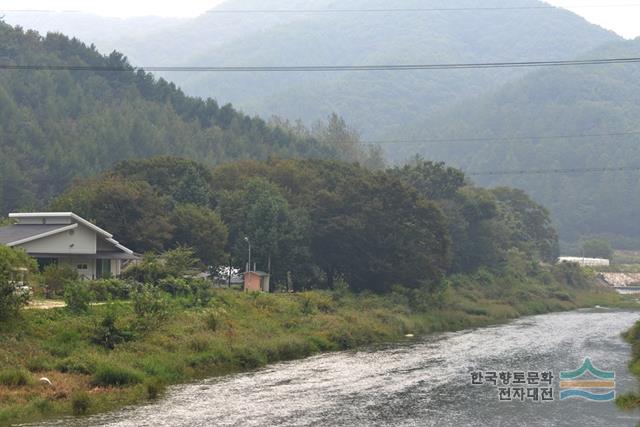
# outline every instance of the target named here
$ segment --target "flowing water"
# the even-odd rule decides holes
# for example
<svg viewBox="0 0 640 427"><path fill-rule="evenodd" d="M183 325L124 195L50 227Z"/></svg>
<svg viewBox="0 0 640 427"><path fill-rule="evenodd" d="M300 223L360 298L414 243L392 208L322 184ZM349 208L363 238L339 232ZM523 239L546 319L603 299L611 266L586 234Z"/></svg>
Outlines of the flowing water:
<svg viewBox="0 0 640 427"><path fill-rule="evenodd" d="M125 409L117 412L83 419L67 419L42 425L99 426L265 426L280 425L303 426L327 425L352 426L502 426L522 425L635 426L640 419L640 413L625 413L617 410L613 402L592 402L579 399L559 400L558 377L560 372L579 368L587 356L598 369L616 372L616 392L621 393L638 388L627 368L631 348L619 336L640 318L640 313L596 309L529 317L499 326L428 336L409 343L372 348L364 350L320 355L303 360L277 364L255 372L228 376L170 388L166 396L153 404ZM471 373L477 371L554 371L554 401L545 402L523 401L500 402L497 388L492 385L471 386Z"/></svg>

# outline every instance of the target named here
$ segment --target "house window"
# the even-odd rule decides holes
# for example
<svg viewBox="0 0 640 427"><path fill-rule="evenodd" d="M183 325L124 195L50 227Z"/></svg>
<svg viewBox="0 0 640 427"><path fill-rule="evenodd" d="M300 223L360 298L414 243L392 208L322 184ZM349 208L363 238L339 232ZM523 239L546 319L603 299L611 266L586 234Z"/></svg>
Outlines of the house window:
<svg viewBox="0 0 640 427"><path fill-rule="evenodd" d="M110 278L111 276L111 260L107 259L99 259L97 260L96 261L96 278L100 279L103 278Z"/></svg>
<svg viewBox="0 0 640 427"><path fill-rule="evenodd" d="M88 270L88 265L86 264L78 264L77 267L78 270Z"/></svg>
<svg viewBox="0 0 640 427"><path fill-rule="evenodd" d="M39 268L39 269L42 273L47 266L52 265L57 265L58 263L58 259L54 258L37 258L36 260L38 264Z"/></svg>

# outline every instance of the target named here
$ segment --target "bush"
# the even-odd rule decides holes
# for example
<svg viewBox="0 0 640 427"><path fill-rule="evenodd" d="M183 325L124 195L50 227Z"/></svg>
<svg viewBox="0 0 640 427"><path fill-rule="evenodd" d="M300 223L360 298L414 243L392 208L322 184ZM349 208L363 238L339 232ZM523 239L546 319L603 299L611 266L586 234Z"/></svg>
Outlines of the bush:
<svg viewBox="0 0 640 427"><path fill-rule="evenodd" d="M146 283L157 284L161 280L171 276L165 265L159 260L157 256L150 254L145 254L145 255L141 263L133 264L124 270L121 275L121 278L134 280L139 283Z"/></svg>
<svg viewBox="0 0 640 427"><path fill-rule="evenodd" d="M28 304L30 298L28 293L17 293L14 285L8 282L2 282L0 285L0 320L4 320L15 317L19 314L20 309Z"/></svg>
<svg viewBox="0 0 640 427"><path fill-rule="evenodd" d="M0 384L9 387L16 387L27 386L33 382L31 375L28 371L22 368L18 368L16 369L9 369L0 371Z"/></svg>
<svg viewBox="0 0 640 427"><path fill-rule="evenodd" d="M565 262L552 266L552 273L556 279L562 284L572 288L585 289L592 287L594 282L592 277L576 263L568 263Z"/></svg>
<svg viewBox="0 0 640 427"><path fill-rule="evenodd" d="M51 357L41 356L34 356L27 361L27 369L31 372L38 372L49 371L53 369L53 363Z"/></svg>
<svg viewBox="0 0 640 427"><path fill-rule="evenodd" d="M137 317L139 328L146 329L155 327L168 316L168 303L159 290L148 285L144 285L132 294L133 299L134 311Z"/></svg>
<svg viewBox="0 0 640 427"><path fill-rule="evenodd" d="M181 296L186 296L192 293L191 288L188 283L185 279L170 277L158 281L158 288L168 293L174 297Z"/></svg>
<svg viewBox="0 0 640 427"><path fill-rule="evenodd" d="M88 394L84 392L79 392L72 397L71 403L72 409L72 413L77 416L84 415L88 413L91 402L91 400Z"/></svg>
<svg viewBox="0 0 640 427"><path fill-rule="evenodd" d="M148 379L145 383L145 388L149 399L154 400L158 398L162 393L167 385L160 379L155 377Z"/></svg>
<svg viewBox="0 0 640 427"><path fill-rule="evenodd" d="M110 306L108 308L104 318L95 328L92 339L93 343L101 346L107 349L114 349L119 344L133 339L133 333L119 329L116 324L117 316L115 308Z"/></svg>
<svg viewBox="0 0 640 427"><path fill-rule="evenodd" d="M94 295L96 300L103 302L112 299L119 299L124 300L129 299L131 292L133 286L128 282L116 279L103 279L101 280L96 280L89 282L89 288Z"/></svg>
<svg viewBox="0 0 640 427"><path fill-rule="evenodd" d="M106 387L124 387L141 383L143 377L140 372L129 368L111 364L103 364L98 366L93 376L92 385Z"/></svg>
<svg viewBox="0 0 640 427"><path fill-rule="evenodd" d="M218 330L226 321L227 316L227 312L222 308L215 308L217 309L212 309L206 312L204 316L204 321L206 326L209 330L214 332Z"/></svg>
<svg viewBox="0 0 640 427"><path fill-rule="evenodd" d="M16 286L11 282L16 280L16 269L21 268L27 268L27 274L36 270L37 266L34 260L29 257L25 252L0 245L0 320L5 320L17 316L20 309L28 303L29 299L29 294L25 292L16 292Z"/></svg>
<svg viewBox="0 0 640 427"><path fill-rule="evenodd" d="M64 293L64 300L69 310L75 313L83 313L88 311L90 306L91 301L95 299L93 294L90 290L88 284L85 282L76 281L72 282L68 282L65 286Z"/></svg>
<svg viewBox="0 0 640 427"><path fill-rule="evenodd" d="M94 373L96 368L96 364L93 360L86 358L78 356L71 356L73 357L68 357L62 360L57 363L56 368L59 372L66 373L72 373L86 375L90 375Z"/></svg>
<svg viewBox="0 0 640 427"><path fill-rule="evenodd" d="M204 280L195 280L190 283L191 295L191 305L194 307L207 307L214 298L214 293L212 283Z"/></svg>
<svg viewBox="0 0 640 427"><path fill-rule="evenodd" d="M48 298L58 298L63 296L66 283L77 281L79 278L77 271L66 265L62 266L51 264L45 268L42 274L43 281L45 288L45 296Z"/></svg>

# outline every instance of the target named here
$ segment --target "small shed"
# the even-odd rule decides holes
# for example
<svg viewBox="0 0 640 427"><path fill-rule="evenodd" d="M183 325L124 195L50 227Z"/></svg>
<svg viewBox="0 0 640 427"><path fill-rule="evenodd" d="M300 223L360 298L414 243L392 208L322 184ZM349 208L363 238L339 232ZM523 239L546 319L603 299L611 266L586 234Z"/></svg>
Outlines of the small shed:
<svg viewBox="0 0 640 427"><path fill-rule="evenodd" d="M268 273L257 271L253 271L249 272L244 272L244 288L245 292L270 292L270 276Z"/></svg>

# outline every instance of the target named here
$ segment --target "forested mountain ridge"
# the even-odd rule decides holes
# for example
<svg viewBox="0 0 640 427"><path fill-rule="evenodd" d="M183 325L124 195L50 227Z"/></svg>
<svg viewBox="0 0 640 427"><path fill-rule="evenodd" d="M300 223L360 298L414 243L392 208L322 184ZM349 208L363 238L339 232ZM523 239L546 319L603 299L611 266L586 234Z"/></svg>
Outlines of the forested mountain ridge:
<svg viewBox="0 0 640 427"><path fill-rule="evenodd" d="M482 62L542 59L565 59L619 37L590 23L570 12L559 9L521 11L507 10L372 14L317 14L237 39L214 50L202 52L189 60L189 65L354 65L369 64ZM527 72L522 70L459 70L455 71L379 72L343 73L225 75L175 74L168 76L189 93L205 96L212 91L248 111L310 121L336 111L367 137L376 137L385 132L401 131L406 123L427 116L459 99L485 92ZM337 6L331 1L317 2L316 8L363 9L389 8L389 3L381 0L347 0ZM416 8L443 7L442 1L403 0L393 3L393 8ZM511 1L491 0L482 2L483 7L513 6ZM280 1L259 2L255 9L284 7ZM455 1L454 7L479 7L476 1ZM225 7L243 9L246 2L237 0L225 3ZM544 4L536 0L518 2L526 6L539 6Z"/></svg>
<svg viewBox="0 0 640 427"><path fill-rule="evenodd" d="M515 6L509 0L457 0L453 2L438 0L397 0L391 5L384 0L345 0L337 3L331 0L229 0L208 13L181 24L167 26L144 34L126 35L112 42L137 65L217 66L406 64L568 59L604 43L621 39L613 33L591 24L571 12L557 8L489 10ZM406 124L422 120L462 99L484 93L526 73L527 70L484 70L329 73L164 73L164 77L176 83L188 94L227 100L245 111L268 117L275 114L293 120L300 118L308 123L334 112L342 116L365 136L375 138L388 132L402 131ZM427 9L481 7L486 10L453 10L370 13L222 13L226 10L365 9ZM539 0L521 0L516 5L527 7L549 6ZM90 32L76 32L72 22L63 26L71 34L90 38ZM102 39L109 28L95 28L95 40ZM28 24L34 20L10 16L15 22Z"/></svg>
<svg viewBox="0 0 640 427"><path fill-rule="evenodd" d="M441 140L437 142L421 142L393 150L399 160L419 152L430 158L446 161L467 171L505 171L561 169L640 167L640 67L636 64L573 67L541 70L509 84L494 93L461 103L456 107L415 125L406 133L418 140ZM546 174L473 177L482 185L509 185L524 189L551 210L563 240L572 242L593 237L611 238L620 247L636 248L640 243L640 224L637 219L640 208L640 171L606 172ZM640 39L610 43L583 55L584 58L640 57ZM466 138L482 139L468 142L456 140Z"/></svg>
<svg viewBox="0 0 640 427"><path fill-rule="evenodd" d="M212 165L229 160L245 158L264 159L271 155L284 157L336 158L359 153L352 144L331 145L283 127L270 125L259 118L252 118L237 111L230 105L219 106L213 99L204 100L187 96L173 84L141 71L78 71L0 70L0 213L13 210L42 208L52 197L65 189L75 177L94 175L122 160L160 155L178 155ZM58 34L48 34L45 38L32 31L24 31L0 22L0 57L5 64L28 65L67 65L130 68L124 56L115 52L106 57L77 40Z"/></svg>

